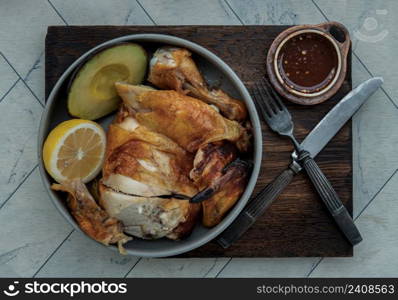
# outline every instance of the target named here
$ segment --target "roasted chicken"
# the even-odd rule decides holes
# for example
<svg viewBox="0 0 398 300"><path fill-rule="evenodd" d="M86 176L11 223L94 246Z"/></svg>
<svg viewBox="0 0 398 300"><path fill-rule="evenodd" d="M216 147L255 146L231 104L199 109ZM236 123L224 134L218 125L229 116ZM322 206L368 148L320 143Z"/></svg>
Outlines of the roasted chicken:
<svg viewBox="0 0 398 300"><path fill-rule="evenodd" d="M202 146L209 143L223 140L227 140L236 144L240 151L245 152L249 145L249 137L246 129L237 122L223 117L213 108L202 101L171 90L166 91L162 90L157 91L143 86L137 86L121 83L115 84L118 93L121 97L126 105L135 112L134 115L139 124L141 124L153 131L166 136L175 142L184 149L189 152L194 153Z"/></svg>
<svg viewBox="0 0 398 300"><path fill-rule="evenodd" d="M199 100L174 91L157 91L144 86L135 86L117 82L116 88L123 101L125 107L123 110L129 115L128 120L133 119L137 123L135 131L140 128L144 131L163 138L171 143L175 142L174 148L178 147L180 154L179 163L184 164L174 175L177 179L177 173L185 179L187 177L200 193L193 197L197 202L202 201L204 210L203 221L204 226L213 226L219 223L227 211L232 207L243 191L249 169L244 163L234 163L240 151L245 151L249 143L246 131L239 123L223 117L209 105ZM135 174L128 175L138 181L145 182L137 176L142 177L140 169L130 168ZM116 135L112 126L110 126L108 144L113 144L112 140ZM174 193L185 194L181 189L172 191L165 189L162 193L170 195ZM109 174L105 165L103 182L107 182ZM127 142L124 147L132 150L132 145ZM111 155L106 161L106 165L110 165ZM116 122L127 122L118 117ZM126 159L121 166L127 166ZM176 185L170 180L171 186ZM159 176L163 176L160 171Z"/></svg>
<svg viewBox="0 0 398 300"><path fill-rule="evenodd" d="M154 132L139 124L133 115L132 111L124 106L122 106L115 121L109 127L107 137L107 148L104 166L102 183L113 189L124 193L148 197L177 194L181 194L190 197L196 194L197 190L189 178L188 174L192 166L192 154L186 151L169 138L161 134Z"/></svg>
<svg viewBox="0 0 398 300"><path fill-rule="evenodd" d="M215 105L221 112L224 116L231 120L244 121L247 117L247 111L243 102L233 98L220 89L210 89L199 71L188 50L174 47L162 47L156 51L150 63L150 71L148 81L162 89L172 89L199 99L209 104Z"/></svg>
<svg viewBox="0 0 398 300"><path fill-rule="evenodd" d="M241 195L245 189L250 169L250 164L237 158L238 153L236 147L229 142L223 141L205 145L205 146L198 150L194 160L194 168L190 171L190 176L201 191L190 201L195 202L202 201L203 213L203 219L202 221L205 226L210 227L217 225Z"/></svg>
<svg viewBox="0 0 398 300"><path fill-rule="evenodd" d="M108 213L123 222L125 232L131 235L145 239L155 239L165 237L172 239L179 239L186 235L190 232L196 221L200 206L196 204L188 203L190 201L171 198L150 197L136 196L119 192L100 184L101 203Z"/></svg>
<svg viewBox="0 0 398 300"><path fill-rule="evenodd" d="M190 233L201 213L203 225L210 227L217 225L240 197L245 188L250 170L250 165L238 158L250 148L250 125L247 119L247 111L244 103L231 97L222 90L209 88L187 49L164 47L155 52L150 64L149 82L164 90L157 90L151 87L142 85L132 85L121 82L115 82L116 93L123 99L117 115L108 129L105 158L102 167L102 177L95 180L90 192L82 181L74 180L52 185L52 189L68 193L67 204L73 217L84 232L94 239L106 245L117 244L121 253L125 252L123 244L132 239L129 235L146 239L156 239L164 237L175 240L181 238ZM99 117L113 110L115 102L109 102L110 106L101 106ZM79 100L79 115L87 108L86 103ZM101 79L98 83L102 90L106 85ZM87 107L92 110L90 114L98 110L90 104ZM114 83L113 72L111 77L108 81ZM99 64L94 60L94 67Z"/></svg>
<svg viewBox="0 0 398 300"><path fill-rule="evenodd" d="M197 193L197 189L194 184L189 178L189 172L192 167L193 156L167 137L149 129L137 122L133 110L122 105L117 117L108 129L107 150L103 171L103 177L100 184L100 203L110 215L122 221L125 226L125 232L138 237L150 239L165 237L176 239L180 238L191 231L200 209L199 205L190 203L186 200L177 199L176 196L191 197Z"/></svg>

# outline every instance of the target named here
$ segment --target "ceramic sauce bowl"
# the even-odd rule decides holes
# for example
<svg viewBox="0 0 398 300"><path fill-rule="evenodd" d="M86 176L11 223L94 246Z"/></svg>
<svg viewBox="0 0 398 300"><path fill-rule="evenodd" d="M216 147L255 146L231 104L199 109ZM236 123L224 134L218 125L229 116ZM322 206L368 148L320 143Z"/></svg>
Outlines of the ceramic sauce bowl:
<svg viewBox="0 0 398 300"><path fill-rule="evenodd" d="M275 39L270 48L267 57L267 71L270 81L278 92L287 99L295 103L306 105L314 105L325 101L333 96L339 89L343 83L347 72L347 59L351 43L348 31L342 24L335 22L329 22L316 25L304 25L292 27L284 31Z"/></svg>

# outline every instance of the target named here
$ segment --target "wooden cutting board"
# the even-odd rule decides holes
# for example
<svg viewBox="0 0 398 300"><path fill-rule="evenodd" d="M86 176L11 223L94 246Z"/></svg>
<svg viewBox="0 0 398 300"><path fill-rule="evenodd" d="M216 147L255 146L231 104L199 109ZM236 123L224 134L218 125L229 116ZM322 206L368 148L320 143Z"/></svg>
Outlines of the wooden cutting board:
<svg viewBox="0 0 398 300"><path fill-rule="evenodd" d="M98 44L123 35L142 33L160 33L173 35L193 41L209 49L225 61L240 77L248 88L265 73L265 62L267 51L274 38L288 26L75 26L54 26L47 29L45 57L46 98L57 80L69 65L82 54ZM300 173L279 198L244 236L244 237L226 251L213 241L183 256L187 257L215 257L219 256L238 257L286 257L325 256L352 256L352 247L339 232L305 173ZM349 121L316 158L318 164L332 183L348 210L352 212L352 151L351 124ZM271 181L288 166L293 148L289 141L271 132L263 122L263 159L259 178L254 194ZM292 114L295 125L295 134L301 141L321 119L351 88L351 56L349 56L349 66L346 80L337 95L325 103L310 107L287 103L288 108Z"/></svg>

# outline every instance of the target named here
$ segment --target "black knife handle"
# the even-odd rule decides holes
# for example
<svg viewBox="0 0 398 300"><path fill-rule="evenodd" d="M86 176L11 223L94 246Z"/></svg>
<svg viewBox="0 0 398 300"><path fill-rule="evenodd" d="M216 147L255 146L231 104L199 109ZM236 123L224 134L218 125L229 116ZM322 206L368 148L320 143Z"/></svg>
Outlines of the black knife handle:
<svg viewBox="0 0 398 300"><path fill-rule="evenodd" d="M301 151L300 154L299 159L310 178L318 193L332 215L341 230L353 246L362 241L362 237L355 224L352 218L343 204L329 181L307 151Z"/></svg>
<svg viewBox="0 0 398 300"><path fill-rule="evenodd" d="M288 184L292 181L293 177L298 171L292 166L284 171L275 179L257 194L249 203L239 215L226 230L221 233L217 238L217 242L224 248L228 248L246 232L253 224L257 219L281 193Z"/></svg>

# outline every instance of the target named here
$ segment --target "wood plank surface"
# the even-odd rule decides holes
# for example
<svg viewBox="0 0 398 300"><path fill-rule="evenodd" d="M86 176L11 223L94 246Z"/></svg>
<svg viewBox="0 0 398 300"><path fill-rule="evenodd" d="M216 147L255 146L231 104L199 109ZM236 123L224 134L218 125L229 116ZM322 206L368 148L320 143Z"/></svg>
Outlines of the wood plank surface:
<svg viewBox="0 0 398 300"><path fill-rule="evenodd" d="M46 97L64 70L77 58L91 48L110 39L129 34L142 33L161 33L174 35L196 42L212 51L226 62L240 77L249 89L256 80L265 73L265 59L267 50L275 37L288 26L122 26L54 26L49 28L46 39ZM226 250L212 242L184 255L186 257L216 257L220 256L239 257L283 257L306 256L352 256L352 247L339 232L306 175L303 173L298 175L280 197L245 235L241 240ZM352 211L352 154L351 123L348 123L318 156L316 160L333 185L350 212ZM262 123L263 137L263 159L259 178L254 195L288 166L293 148L289 141L271 132L266 125ZM286 103L293 116L295 124L295 134L301 141L317 123L351 88L351 72L349 71L346 80L338 93L327 102L311 107L307 107Z"/></svg>

